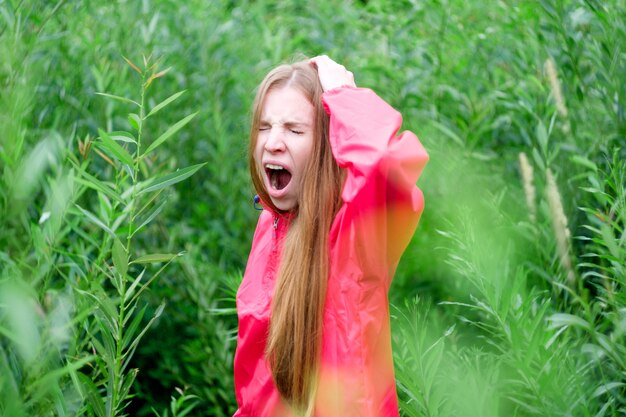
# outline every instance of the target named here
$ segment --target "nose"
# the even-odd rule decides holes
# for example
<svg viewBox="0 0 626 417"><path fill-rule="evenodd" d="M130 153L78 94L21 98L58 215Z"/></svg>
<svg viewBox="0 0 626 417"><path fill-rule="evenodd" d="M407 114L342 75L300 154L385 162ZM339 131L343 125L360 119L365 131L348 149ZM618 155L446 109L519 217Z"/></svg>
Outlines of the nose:
<svg viewBox="0 0 626 417"><path fill-rule="evenodd" d="M285 150L285 146L284 137L281 129L277 126L273 126L268 133L264 148L269 152L275 153L276 152L281 152Z"/></svg>

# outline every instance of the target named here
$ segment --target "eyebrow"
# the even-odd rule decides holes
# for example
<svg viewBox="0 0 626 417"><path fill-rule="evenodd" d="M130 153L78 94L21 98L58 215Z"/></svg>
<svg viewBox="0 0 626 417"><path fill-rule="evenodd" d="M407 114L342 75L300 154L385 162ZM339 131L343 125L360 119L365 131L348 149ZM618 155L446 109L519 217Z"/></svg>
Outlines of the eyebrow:
<svg viewBox="0 0 626 417"><path fill-rule="evenodd" d="M286 121L281 123L282 125L287 126L311 127L310 126L310 124L305 122L295 121ZM260 120L260 124L262 124L271 125L271 124L267 119L261 118Z"/></svg>

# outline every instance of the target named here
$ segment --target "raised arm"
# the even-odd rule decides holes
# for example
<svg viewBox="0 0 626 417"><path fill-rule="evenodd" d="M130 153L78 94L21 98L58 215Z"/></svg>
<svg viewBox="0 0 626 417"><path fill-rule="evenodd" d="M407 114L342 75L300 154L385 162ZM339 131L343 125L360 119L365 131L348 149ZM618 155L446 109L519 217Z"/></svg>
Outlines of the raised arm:
<svg viewBox="0 0 626 417"><path fill-rule="evenodd" d="M317 57L312 60L316 65L324 89L323 102L326 110L330 116L330 140L335 160L348 172L341 197L347 204L346 214L351 223L357 222L355 232L359 235L365 249L364 257L380 260L380 256L386 252L388 264L395 264L404 250L413 233L423 209L423 195L415 185L428 159L428 155L416 136L410 130L397 135L403 121L399 113L369 89L356 88L352 74L343 67L326 57Z"/></svg>
<svg viewBox="0 0 626 417"><path fill-rule="evenodd" d="M324 107L330 116L330 140L335 158L340 166L348 169L348 178L343 194L344 201L351 201L362 186L374 168L383 169L388 175L387 180L393 182L396 187L412 189L428 159L427 153L415 135L408 131L396 136L402 124L402 116L371 90L356 88L352 73L326 56L319 56L310 60L317 66L321 83L325 92L323 96Z"/></svg>

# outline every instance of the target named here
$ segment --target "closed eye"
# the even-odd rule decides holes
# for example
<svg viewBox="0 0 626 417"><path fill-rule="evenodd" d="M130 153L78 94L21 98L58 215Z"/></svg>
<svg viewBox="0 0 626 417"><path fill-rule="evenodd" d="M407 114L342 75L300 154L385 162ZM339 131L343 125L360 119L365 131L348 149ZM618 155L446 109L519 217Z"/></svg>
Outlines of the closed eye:
<svg viewBox="0 0 626 417"><path fill-rule="evenodd" d="M293 129L289 129L291 132L297 135L301 135L305 132L302 131L300 131Z"/></svg>

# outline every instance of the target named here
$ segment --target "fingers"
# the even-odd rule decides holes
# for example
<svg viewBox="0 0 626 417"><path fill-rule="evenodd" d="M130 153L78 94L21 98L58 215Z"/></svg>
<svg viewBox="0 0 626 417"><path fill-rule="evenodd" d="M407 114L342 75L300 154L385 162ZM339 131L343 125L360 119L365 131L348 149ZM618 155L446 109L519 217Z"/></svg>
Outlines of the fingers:
<svg viewBox="0 0 626 417"><path fill-rule="evenodd" d="M326 55L322 55L310 59L310 63L314 64L318 69L324 71L324 70L329 71L347 72L345 67L343 65L339 64L330 58Z"/></svg>
<svg viewBox="0 0 626 417"><path fill-rule="evenodd" d="M318 66L318 64L325 65L329 63L329 62L336 63L326 55L320 55L309 59L311 60L308 61L316 66Z"/></svg>
<svg viewBox="0 0 626 417"><path fill-rule="evenodd" d="M318 75L324 91L327 91L334 88L344 86L356 87L354 80L354 74L346 69L344 66L334 61L326 55L321 55L310 59L309 62L316 67L318 71Z"/></svg>

